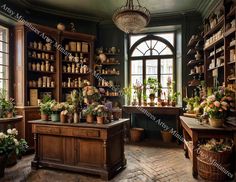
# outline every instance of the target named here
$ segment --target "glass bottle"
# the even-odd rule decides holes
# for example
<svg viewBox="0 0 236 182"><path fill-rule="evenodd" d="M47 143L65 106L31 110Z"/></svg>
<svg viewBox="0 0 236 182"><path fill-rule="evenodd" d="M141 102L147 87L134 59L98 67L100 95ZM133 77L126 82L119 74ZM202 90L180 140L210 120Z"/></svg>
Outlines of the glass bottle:
<svg viewBox="0 0 236 182"><path fill-rule="evenodd" d="M41 71L45 71L45 65L43 61L41 64Z"/></svg>

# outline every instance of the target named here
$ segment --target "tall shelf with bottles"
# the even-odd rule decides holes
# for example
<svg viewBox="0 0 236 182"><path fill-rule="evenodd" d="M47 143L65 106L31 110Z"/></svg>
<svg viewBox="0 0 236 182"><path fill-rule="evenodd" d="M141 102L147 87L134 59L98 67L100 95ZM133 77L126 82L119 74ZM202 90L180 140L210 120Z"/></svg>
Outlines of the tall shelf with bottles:
<svg viewBox="0 0 236 182"><path fill-rule="evenodd" d="M193 34L189 41L187 46L188 48L187 56L188 60L188 62L187 64L190 70L189 76L188 89L188 96L194 96L198 95L199 97L199 88L201 84L201 80L202 82L204 79L204 66L203 51L203 47L204 41L201 33L195 35L194 36Z"/></svg>
<svg viewBox="0 0 236 182"><path fill-rule="evenodd" d="M219 86L225 86L231 91L233 96L236 100L236 55L236 48L235 44L236 34L236 28L235 24L236 20L236 4L232 1L221 1L215 8L208 18L205 20L204 27L204 38L205 42L204 47L205 73L205 78L207 86L215 88ZM234 108L235 111L235 105Z"/></svg>
<svg viewBox="0 0 236 182"><path fill-rule="evenodd" d="M99 89L103 91L102 94L103 99L112 101L113 105L116 102L120 102L120 93L119 95L120 87L120 59L120 50L113 47L112 48L98 51L97 56L96 62L94 66L94 71L97 76L97 78L95 82L96 87L101 88Z"/></svg>

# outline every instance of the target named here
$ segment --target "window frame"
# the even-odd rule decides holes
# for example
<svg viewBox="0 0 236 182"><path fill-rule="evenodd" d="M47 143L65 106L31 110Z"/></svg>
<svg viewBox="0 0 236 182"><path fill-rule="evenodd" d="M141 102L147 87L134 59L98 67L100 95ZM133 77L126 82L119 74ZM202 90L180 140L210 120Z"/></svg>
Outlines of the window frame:
<svg viewBox="0 0 236 182"><path fill-rule="evenodd" d="M142 60L143 62L143 82L146 78L146 60L151 59L157 59L158 63L158 72L157 70L158 81L160 81L161 73L161 66L160 68L161 59L173 59L173 81L175 81L175 87L174 89L176 90L177 81L176 68L176 31L172 31L168 32L157 32L150 34L146 34L146 36L142 38L137 41L129 48L128 55L128 71L129 69L128 83L131 84L132 71L131 68L131 61L134 60ZM138 56L133 57L131 56L136 47L142 43L143 42L147 41L150 40L156 40L161 42L165 44L171 50L173 54L171 55L162 55ZM153 34L160 34L162 33L173 33L174 35L174 41L173 46L168 40ZM129 37L129 44L130 42L130 35Z"/></svg>
<svg viewBox="0 0 236 182"><path fill-rule="evenodd" d="M7 97L7 98L14 97L14 85L13 87L14 79L14 47L14 26L4 22L0 20L0 26L2 26L8 29L8 61L8 74L7 72L8 80Z"/></svg>

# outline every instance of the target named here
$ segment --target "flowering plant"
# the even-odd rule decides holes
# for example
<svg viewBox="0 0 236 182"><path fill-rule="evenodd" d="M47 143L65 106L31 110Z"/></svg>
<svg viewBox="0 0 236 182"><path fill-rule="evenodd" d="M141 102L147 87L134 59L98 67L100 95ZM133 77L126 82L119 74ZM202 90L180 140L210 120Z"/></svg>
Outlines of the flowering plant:
<svg viewBox="0 0 236 182"><path fill-rule="evenodd" d="M134 92L136 95L137 93L137 98L140 99L141 99L142 95L143 87L143 85L137 82L134 86L133 84Z"/></svg>
<svg viewBox="0 0 236 182"><path fill-rule="evenodd" d="M233 100L232 99L230 96L226 96L224 92L221 90L218 91L213 94L215 95L211 95L206 98L207 99L203 101L200 106L204 109L204 112L209 115L210 118L219 119L223 119L225 116L226 118L227 111L228 111L230 107L229 103Z"/></svg>
<svg viewBox="0 0 236 182"><path fill-rule="evenodd" d="M2 132L0 132L0 155L7 156L11 153L14 152L16 152L17 155L20 155L25 152L28 147L26 141L23 139L17 140L16 137L18 135L18 131L14 128L12 129L8 129L6 134Z"/></svg>
<svg viewBox="0 0 236 182"><path fill-rule="evenodd" d="M98 105L98 106L94 108L94 114L101 117L106 117L108 114L108 108L104 105Z"/></svg>
<svg viewBox="0 0 236 182"><path fill-rule="evenodd" d="M51 104L51 112L55 114L56 113L57 113L61 112L64 108L64 103L59 103L55 101L52 101Z"/></svg>
<svg viewBox="0 0 236 182"><path fill-rule="evenodd" d="M96 108L97 104L98 103L93 103L89 105L88 104L87 108L83 109L83 112L82 110L83 115L86 115L84 116L89 115L95 115L94 109Z"/></svg>
<svg viewBox="0 0 236 182"><path fill-rule="evenodd" d="M6 92L6 90L2 89L0 91L0 116L1 118L6 117L9 112L13 112L14 115L15 113L15 102L13 98L7 99Z"/></svg>
<svg viewBox="0 0 236 182"><path fill-rule="evenodd" d="M92 100L97 101L99 100L101 96L98 89L96 87L92 86L85 86L83 89L83 96L88 99Z"/></svg>

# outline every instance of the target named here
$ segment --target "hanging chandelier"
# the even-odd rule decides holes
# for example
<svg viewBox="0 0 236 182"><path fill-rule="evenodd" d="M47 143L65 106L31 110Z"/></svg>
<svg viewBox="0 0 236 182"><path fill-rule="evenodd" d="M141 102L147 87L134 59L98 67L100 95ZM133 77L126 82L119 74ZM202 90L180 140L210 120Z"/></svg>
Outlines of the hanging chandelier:
<svg viewBox="0 0 236 182"><path fill-rule="evenodd" d="M148 9L140 5L139 0L137 0L138 5L134 5L133 2L133 0L127 0L126 5L125 5L121 7L116 10L115 11L113 15L113 21L118 28L126 33L136 33L140 31L146 26L147 26L150 20L150 13Z"/></svg>

